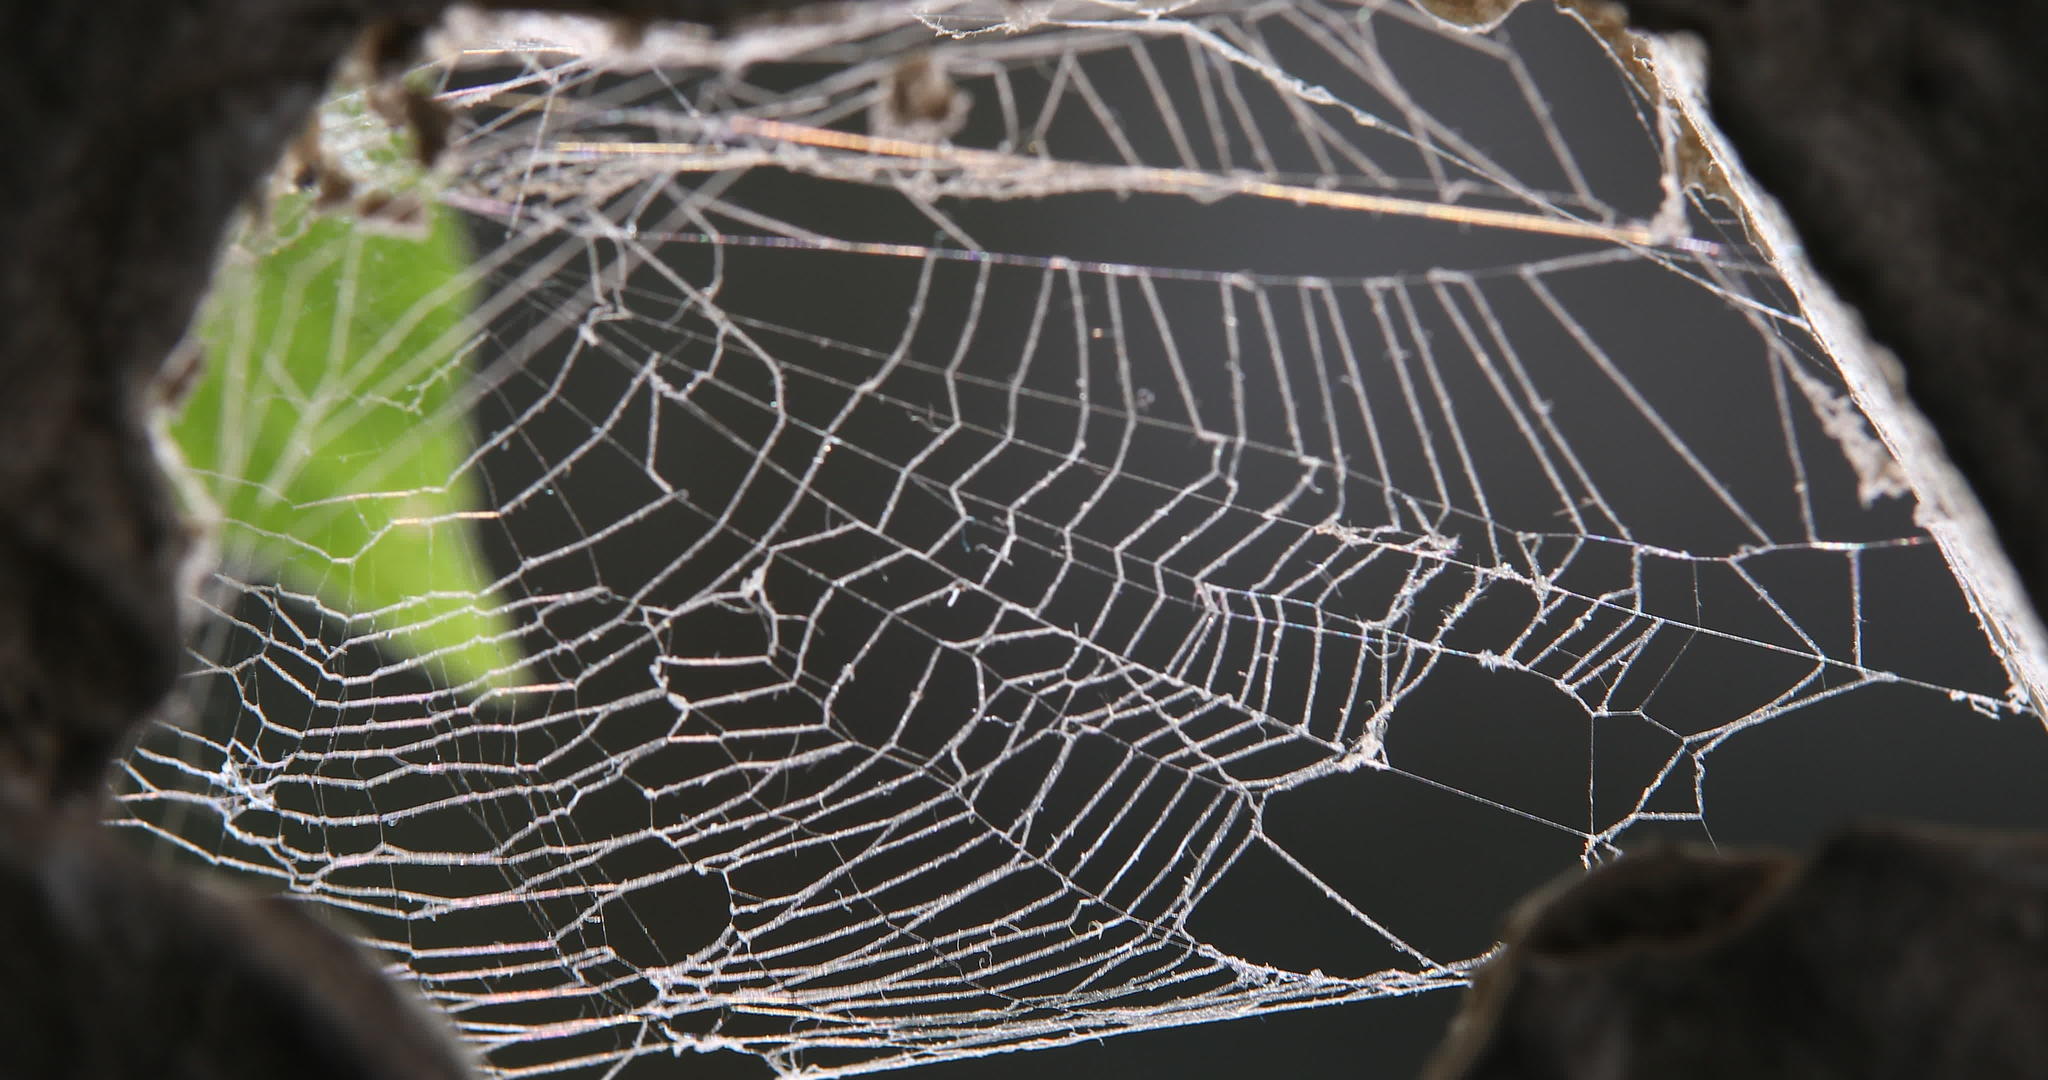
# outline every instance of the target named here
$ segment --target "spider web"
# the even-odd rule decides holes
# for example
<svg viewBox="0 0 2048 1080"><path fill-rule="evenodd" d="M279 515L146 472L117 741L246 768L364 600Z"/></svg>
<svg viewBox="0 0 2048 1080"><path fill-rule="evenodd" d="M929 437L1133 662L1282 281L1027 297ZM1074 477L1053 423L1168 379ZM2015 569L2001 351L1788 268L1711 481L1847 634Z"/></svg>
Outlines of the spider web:
<svg viewBox="0 0 2048 1080"><path fill-rule="evenodd" d="M529 661L516 690L449 691L389 642L389 621L226 573L217 580L184 725L153 731L124 766L121 819L175 851L338 907L511 1076L614 1068L697 1050L786 1073L850 1073L1463 985L1510 899L1559 872L1658 838L1783 839L1786 820L1894 807L1822 774L1918 775L1951 758L1984 789L2033 790L1995 765L1983 732L2041 734L1803 309L1724 204L1679 187L1680 127L1571 18L1532 6L1485 36L1456 31L1405 4L1323 2L1169 8L1132 4L877 7L716 44L661 29L630 45L590 45L574 23L490 24L442 95L470 121L444 201L473 217L484 299L469 397L485 504L474 516Z"/></svg>

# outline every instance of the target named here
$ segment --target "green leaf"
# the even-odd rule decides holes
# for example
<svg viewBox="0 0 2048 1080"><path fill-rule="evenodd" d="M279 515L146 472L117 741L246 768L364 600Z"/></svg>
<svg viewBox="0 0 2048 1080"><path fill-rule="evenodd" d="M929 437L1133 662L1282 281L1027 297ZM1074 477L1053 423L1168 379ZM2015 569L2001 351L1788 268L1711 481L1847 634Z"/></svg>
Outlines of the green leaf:
<svg viewBox="0 0 2048 1080"><path fill-rule="evenodd" d="M373 634L391 659L420 658L435 681L473 695L520 684L522 660L509 617L492 595L476 532L481 502L471 434L457 398L468 372L464 357L474 300L464 235L452 214L433 206L423 237L391 235L346 219L315 214L296 196L281 201L265 240L246 241L224 269L201 325L206 369L172 428L173 437L221 511L223 559L244 574L266 576L350 621L350 635Z"/></svg>

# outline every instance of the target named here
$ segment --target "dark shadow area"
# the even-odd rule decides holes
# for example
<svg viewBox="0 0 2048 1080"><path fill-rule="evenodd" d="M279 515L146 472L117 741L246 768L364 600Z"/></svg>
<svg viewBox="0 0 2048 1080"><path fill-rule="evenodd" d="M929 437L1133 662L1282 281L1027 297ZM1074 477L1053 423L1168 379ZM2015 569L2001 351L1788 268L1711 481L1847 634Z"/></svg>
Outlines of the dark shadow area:
<svg viewBox="0 0 2048 1080"><path fill-rule="evenodd" d="M1481 973L1427 1077L1431 1080L1536 1080L1559 1077L1652 1076L1674 1080L1911 1077L1926 1080L2018 1080L2048 1071L2048 1030L2038 1022L2048 989L2048 843L2037 836L1867 827L1836 832L1805 862L1780 854L1742 855L1676 848L1631 856L1523 903L1509 922L1506 950Z"/></svg>

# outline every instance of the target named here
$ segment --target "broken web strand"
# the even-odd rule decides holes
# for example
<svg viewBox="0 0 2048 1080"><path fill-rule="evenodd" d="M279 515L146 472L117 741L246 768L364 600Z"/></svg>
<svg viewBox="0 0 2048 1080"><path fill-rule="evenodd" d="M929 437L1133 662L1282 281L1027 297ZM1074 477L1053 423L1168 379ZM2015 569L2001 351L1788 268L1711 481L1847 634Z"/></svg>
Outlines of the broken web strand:
<svg viewBox="0 0 2048 1080"><path fill-rule="evenodd" d="M681 63L697 43L651 34L648 74L614 71L596 51L502 51L521 71L445 95L476 118L449 201L501 240L483 262L492 345L473 393L487 437L476 455L512 612L539 682L488 702L460 702L372 665L374 641L342 639L292 598L245 586L197 680L213 696L191 728L156 733L126 768L129 821L194 855L345 909L511 1075L555 1074L720 1050L670 1068L858 1072L1462 984L1513 895L1662 827L1704 837L1754 794L1712 788L1709 764L1797 718L1893 693L1949 710L1916 730L1935 740L2008 705L1990 650L1949 662L1898 648L1901 582L1920 581L1919 625L1970 627L1935 545L1838 448L1867 433L1789 294L1711 203L1690 210L1701 239L1626 233L1666 208L1657 106L1636 100L1637 182L1606 187L1515 43L1542 35L1527 16L1496 37L1452 36L1403 5L1287 4L1185 13L1092 5L1010 37L966 7L736 43L759 68ZM907 46L932 48L976 110L950 143L879 140L863 123ZM1375 196L1608 230L1565 237L1364 213ZM1682 321L1645 333L1615 316L1658 295L1686 304ZM1233 238L1219 256L1175 244L1196 231ZM1314 950L1270 931L1289 922L1323 930ZM1425 863L1394 841L1429 829Z"/></svg>

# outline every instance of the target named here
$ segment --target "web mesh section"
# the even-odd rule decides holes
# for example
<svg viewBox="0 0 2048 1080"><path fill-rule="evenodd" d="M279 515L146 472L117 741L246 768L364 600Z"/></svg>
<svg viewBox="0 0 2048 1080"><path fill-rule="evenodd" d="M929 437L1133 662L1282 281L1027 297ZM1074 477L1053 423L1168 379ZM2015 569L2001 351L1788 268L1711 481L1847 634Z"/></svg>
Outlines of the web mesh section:
<svg viewBox="0 0 2048 1080"><path fill-rule="evenodd" d="M697 1050L813 1076L862 1071L1463 984L1507 900L1558 872L1656 838L1748 838L1775 761L1841 763L1970 752L1985 727L2039 736L1826 352L1729 207L1679 187L1679 129L1572 18L1532 6L1483 37L1454 30L1404 4L1320 2L1172 8L1131 4L871 9L854 21L758 33L744 69L688 59L711 48L661 30L639 45L644 71L604 54L506 37L466 54L441 97L467 118L445 202L469 215L484 300L469 364L477 448L451 477L484 492L473 528L528 664L498 688L436 686L427 662L393 645L392 613L348 609L245 576L218 577L182 725L155 730L124 765L121 820L173 849L340 908L512 1076L605 1068ZM1821 733L1815 757L1741 758L1775 731ZM1804 773L1789 782L1822 815L1865 808Z"/></svg>

